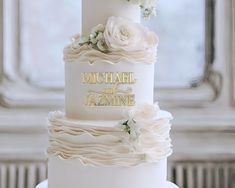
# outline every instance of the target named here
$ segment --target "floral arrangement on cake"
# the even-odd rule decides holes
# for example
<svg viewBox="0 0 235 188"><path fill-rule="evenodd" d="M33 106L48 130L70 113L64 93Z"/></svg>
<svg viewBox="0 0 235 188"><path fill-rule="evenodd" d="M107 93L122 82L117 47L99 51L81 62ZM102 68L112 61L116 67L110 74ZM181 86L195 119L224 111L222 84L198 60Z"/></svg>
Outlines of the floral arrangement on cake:
<svg viewBox="0 0 235 188"><path fill-rule="evenodd" d="M156 15L156 6L157 0L127 0L128 2L139 5L142 11L143 17L145 18L149 18Z"/></svg>
<svg viewBox="0 0 235 188"><path fill-rule="evenodd" d="M139 104L127 110L123 114L123 120L119 122L110 122L113 126L100 126L101 124L94 121L84 124L80 121L75 120L71 122L67 120L64 113L58 112L52 112L49 116L49 128L50 144L47 152L51 156L58 156L62 159L77 159L85 165L98 166L111 166L115 165L120 166L133 166L146 163L147 162L157 162L171 155L172 151L171 139L170 138L171 121L172 117L170 113L163 111L161 111L157 103L155 104ZM98 144L89 144L93 142Z"/></svg>
<svg viewBox="0 0 235 188"><path fill-rule="evenodd" d="M131 140L136 141L140 135L141 133L141 129L146 125L151 124L152 121L157 117L160 110L158 103L153 104L155 105L144 104L140 104L137 106L131 109L127 112L127 117L126 115L127 120L123 122L121 122L121 128L122 130L130 135Z"/></svg>
<svg viewBox="0 0 235 188"><path fill-rule="evenodd" d="M79 35L74 37L73 40L74 44L78 44L79 46L88 45L95 49L105 53L112 52L122 51L129 52L140 51L144 51L152 48L156 46L158 42L158 38L156 34L140 24L131 21L131 20L119 17L110 17L108 20L106 25L100 24L94 27L89 35L80 37Z"/></svg>

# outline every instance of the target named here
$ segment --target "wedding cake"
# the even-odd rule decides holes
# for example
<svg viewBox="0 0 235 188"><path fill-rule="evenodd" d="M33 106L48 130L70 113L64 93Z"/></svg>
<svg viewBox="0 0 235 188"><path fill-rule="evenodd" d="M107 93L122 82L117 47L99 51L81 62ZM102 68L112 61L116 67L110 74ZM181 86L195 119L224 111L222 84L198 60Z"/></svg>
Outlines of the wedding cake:
<svg viewBox="0 0 235 188"><path fill-rule="evenodd" d="M48 188L172 188L177 186L167 182L167 158L172 152L171 140L169 135L171 126L170 122L172 118L171 113L160 110L158 104L153 102L154 68L158 38L156 34L140 24L141 15L147 18L155 15L155 0L82 0L82 34L73 36L71 44L64 49L65 72L65 113L59 112L53 112L49 114Z"/></svg>

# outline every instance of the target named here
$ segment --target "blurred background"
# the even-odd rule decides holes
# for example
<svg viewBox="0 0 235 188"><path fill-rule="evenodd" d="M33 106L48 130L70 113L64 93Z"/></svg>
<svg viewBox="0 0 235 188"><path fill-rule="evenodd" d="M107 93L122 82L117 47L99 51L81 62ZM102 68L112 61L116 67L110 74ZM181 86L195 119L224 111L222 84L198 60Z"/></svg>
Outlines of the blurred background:
<svg viewBox="0 0 235 188"><path fill-rule="evenodd" d="M157 8L157 16L149 21L142 20L142 22L156 32L160 39L158 51L158 61L155 67L155 100L159 101L162 108L171 111L174 116L172 135L174 147L174 153L169 160L168 171L168 178L183 188L235 188L235 0L199 0L195 1L189 0L159 0ZM0 188L32 188L40 181L45 180L47 175L46 154L47 140L46 119L48 112L54 110L63 110L64 90L63 51L64 46L69 43L72 36L81 31L81 11L80 0L42 0L38 1L24 0L0 0L0 7Z"/></svg>

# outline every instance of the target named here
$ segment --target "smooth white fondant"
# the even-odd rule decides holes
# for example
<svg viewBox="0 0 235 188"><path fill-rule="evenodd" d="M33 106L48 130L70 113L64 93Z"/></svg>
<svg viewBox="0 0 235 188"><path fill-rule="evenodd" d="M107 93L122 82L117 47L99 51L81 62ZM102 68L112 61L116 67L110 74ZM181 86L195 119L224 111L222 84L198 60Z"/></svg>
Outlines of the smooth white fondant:
<svg viewBox="0 0 235 188"><path fill-rule="evenodd" d="M128 107L89 107L85 106L85 98L89 90L100 91L107 87L107 84L83 84L81 80L81 73L88 72L133 72L136 79L136 83L132 85L125 85L125 88L131 87L135 96L135 100L136 104L145 103L153 104L153 96L154 74L154 63L148 64L149 63L132 64L134 63L121 62L117 64L111 64L102 61L92 64L86 61L82 62L78 60L75 62L65 62L65 107L66 117L71 118L84 120L89 120L106 119L104 120L122 119L122 114L124 110L128 109ZM120 86L123 87L123 85Z"/></svg>
<svg viewBox="0 0 235 188"><path fill-rule="evenodd" d="M48 181L43 181L45 182L40 183L36 188L48 188ZM170 182L167 182L165 187L161 187L164 188L180 188L174 184Z"/></svg>
<svg viewBox="0 0 235 188"><path fill-rule="evenodd" d="M143 163L148 163L159 162L172 154L171 142L169 134L172 125L169 122L171 118L171 114L167 112L161 111L159 108L151 119L144 118L145 123L139 119L134 126L140 136L133 138L130 134L123 130L122 126L119 121L114 122L108 121L84 121L68 120L62 113L58 112L50 113L49 122L49 145L48 152L49 156L58 156L63 159L69 160L70 159L78 159L83 165L94 166L124 166L126 167L139 165ZM146 111L144 111L144 116L147 116Z"/></svg>
<svg viewBox="0 0 235 188"><path fill-rule="evenodd" d="M84 35L88 35L93 27L99 24L105 24L110 16L122 16L120 17L128 18L136 22L140 23L141 13L139 6L131 3L129 3L125 0L98 0L100 1L94 0L82 0L82 34Z"/></svg>
<svg viewBox="0 0 235 188"><path fill-rule="evenodd" d="M158 163L149 163L138 166L130 167L95 167L85 166L81 164L78 160L62 160L57 157L49 157L49 167L48 176L49 184L48 188L66 188L64 187L73 188L130 188L163 188L167 187L166 174L167 165L166 160L164 160Z"/></svg>

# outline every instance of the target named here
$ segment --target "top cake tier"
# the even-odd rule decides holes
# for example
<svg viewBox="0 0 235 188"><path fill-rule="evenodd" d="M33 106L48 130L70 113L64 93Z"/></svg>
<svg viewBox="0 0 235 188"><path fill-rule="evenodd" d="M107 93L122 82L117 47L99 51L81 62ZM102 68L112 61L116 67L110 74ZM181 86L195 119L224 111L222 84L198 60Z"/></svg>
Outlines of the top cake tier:
<svg viewBox="0 0 235 188"><path fill-rule="evenodd" d="M154 70L154 64L156 61L156 50L158 42L158 38L155 33L139 23L140 22L141 12L148 16L152 9L150 4L149 8L143 8L142 4L128 1L129 0L83 0L83 18L82 23L83 31L82 35L78 34L74 36L71 44L65 47L64 51L65 71L65 107L66 117L75 119L86 120L115 120L123 118L123 112L139 104L145 103L152 104L153 100Z"/></svg>
<svg viewBox="0 0 235 188"><path fill-rule="evenodd" d="M92 28L96 25L100 24L104 24L106 23L108 18L112 16L118 16L131 19L131 20L135 22L140 23L141 13L139 6L128 2L127 0L82 0L82 34L85 35L89 34Z"/></svg>

